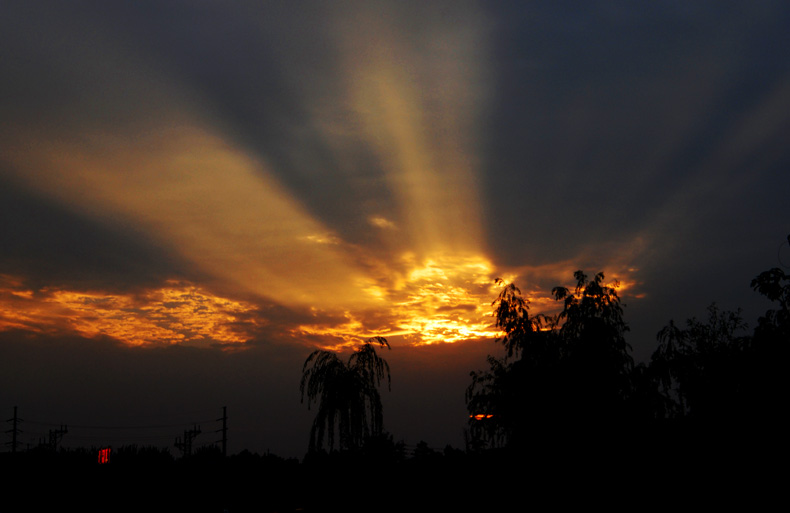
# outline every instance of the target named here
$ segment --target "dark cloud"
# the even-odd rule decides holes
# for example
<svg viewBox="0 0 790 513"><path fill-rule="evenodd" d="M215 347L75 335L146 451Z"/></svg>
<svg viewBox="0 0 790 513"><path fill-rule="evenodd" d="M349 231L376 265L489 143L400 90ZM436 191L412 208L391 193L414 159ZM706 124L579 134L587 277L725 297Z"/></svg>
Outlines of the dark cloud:
<svg viewBox="0 0 790 513"><path fill-rule="evenodd" d="M488 189L490 226L488 232L492 247L502 248L501 259L535 261L572 257L585 245L618 238L628 239L668 209L677 209L678 221L693 226L699 222L693 217L703 203L735 200L739 191L726 183L732 178L757 171L748 163L710 162L728 146L730 133L739 128L777 86L787 87L787 46L777 46L784 38L787 9L779 6L744 11L738 4L723 4L714 11L653 6L637 12L625 5L606 10L598 5L581 11L526 5L520 16L510 12L498 19L495 68L499 74L497 101L488 123L487 172L482 175ZM788 127L779 126L752 151L758 154L775 154ZM674 205L673 198L695 184L698 177L705 181L703 190L695 191L699 204ZM787 154L784 158L761 170L780 178ZM518 223L501 223L503 213Z"/></svg>
<svg viewBox="0 0 790 513"><path fill-rule="evenodd" d="M54 287L70 287L79 290L129 291L159 285L166 279L178 278L188 270L188 265L156 244L136 227L121 219L87 217L58 205L29 191L3 176L0 171L0 264L1 273L15 276L23 280L26 286L34 289L45 286Z"/></svg>

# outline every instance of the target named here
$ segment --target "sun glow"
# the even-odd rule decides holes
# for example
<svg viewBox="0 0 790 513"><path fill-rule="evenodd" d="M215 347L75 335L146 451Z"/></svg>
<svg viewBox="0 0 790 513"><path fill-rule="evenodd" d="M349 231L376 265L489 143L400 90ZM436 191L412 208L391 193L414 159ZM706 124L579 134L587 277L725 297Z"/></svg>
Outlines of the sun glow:
<svg viewBox="0 0 790 513"><path fill-rule="evenodd" d="M53 143L40 145L41 149L33 155L16 155L19 170L30 170L21 178L42 191L94 217L101 218L111 211L143 228L163 244L203 271L243 289L290 304L310 305L327 296L351 306L360 299L353 286L359 274L350 256L337 247L339 239L308 214L267 171L265 164L244 153L216 135L193 126L184 126L171 130L152 129L150 135L127 138L87 133L88 145L68 146ZM84 194L86 184L90 184L91 195Z"/></svg>
<svg viewBox="0 0 790 513"><path fill-rule="evenodd" d="M147 57L138 46L98 45L91 60L65 46L50 49L64 71L57 86L66 91L101 91L104 103L118 107L118 117L98 115L89 93L70 99L74 115L68 130L37 121L0 135L5 172L15 184L114 231L134 227L144 244L157 245L185 267L182 275L226 296L252 298L288 308L301 322L289 332L295 338L326 347L340 348L375 335L403 344L431 344L499 336L491 315L495 276L523 286L535 314L558 308L549 293L551 285L564 284L578 267L571 261L522 269L496 269L486 244L484 211L479 196L481 115L489 109L489 80L485 15L475 2L457 2L452 18L428 8L415 27L409 5L361 2L331 9L329 31L318 35L336 72L322 80L303 80L322 71L303 64L298 48L282 49L282 62L294 62L277 76L293 91L297 111L306 113L304 123L280 126L285 145L275 153L259 137L269 125L239 126L235 115L226 118L211 107L224 103L202 96L206 84L193 84ZM7 282L0 294L0 329L68 329L89 336L111 336L132 345L216 342L235 346L249 339L254 305L221 297L188 283L167 283L154 290L128 295L73 287L30 290ZM349 211L363 235L351 234L344 216L318 217L333 209L342 210L347 198L366 198ZM299 186L332 182L331 193L319 198L334 208L309 204L314 197ZM94 81L119 63L129 67L112 79ZM623 278L623 291L632 285Z"/></svg>
<svg viewBox="0 0 790 513"><path fill-rule="evenodd" d="M491 335L485 313L491 263L481 256L483 235L477 183L476 129L485 99L480 12L470 3L461 5L452 24L434 12L433 27L412 42L401 38L400 6L390 6L393 16L382 17L378 9L362 4L350 10L339 8L326 42L338 59L337 97L328 97L302 82L294 87L321 128L317 133L343 168L344 156L364 149L372 155L395 205L388 209L369 208L362 214L379 239L369 245L387 245L393 255L404 255L401 261L381 260L373 270L364 252L314 216L303 201L278 178L282 174L264 154L252 148L202 103L199 90L169 74L166 68L151 66L121 87L113 83L103 94L123 105L135 105L135 115L109 122L100 117L77 120L71 133L54 133L44 130L20 131L0 141L18 182L94 219L117 219L136 228L227 289L238 289L295 309L320 308L336 320L333 329L341 342L348 343L350 330L357 337L386 331L419 344ZM150 339L175 342L203 333L184 313L161 314L155 305L145 310L129 298L70 291L50 291L47 301L59 306L73 327L86 335L109 334L139 345ZM64 78L74 90L91 85L85 82L99 64L63 50L60 58L74 70ZM99 55L107 60L140 64L146 56L118 59L137 50L107 44ZM220 320L206 329L226 341L239 341L231 331L218 336ZM310 168L296 170L307 176L325 171L310 164ZM339 97L344 110L342 116L326 116L336 110ZM300 333L318 333L322 328L301 326ZM390 309L372 322L372 310ZM151 305L164 304L162 298L143 298ZM310 148L296 147L289 151L300 155ZM219 311L235 311L226 304ZM164 321L175 323L169 332ZM401 63L413 63L409 71Z"/></svg>
<svg viewBox="0 0 790 513"><path fill-rule="evenodd" d="M493 266L487 258L475 255L438 254L421 262L412 253L406 253L393 268L399 270L381 278L382 284L375 287L376 295L387 308L386 314L380 314L380 305L355 313L345 312L341 320L328 323L319 321L317 314L315 323L299 326L294 333L324 338L326 347L335 349L356 344L362 339L374 336L383 336L393 341L417 345L439 343L449 343L473 339L492 338L499 335L491 316L491 299L494 295Z"/></svg>

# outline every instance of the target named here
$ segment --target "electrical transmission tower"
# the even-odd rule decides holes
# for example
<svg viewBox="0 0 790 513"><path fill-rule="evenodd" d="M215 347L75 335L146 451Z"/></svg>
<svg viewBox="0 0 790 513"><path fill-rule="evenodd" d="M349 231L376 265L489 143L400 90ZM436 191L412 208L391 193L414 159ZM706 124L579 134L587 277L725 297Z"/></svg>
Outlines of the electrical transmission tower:
<svg viewBox="0 0 790 513"><path fill-rule="evenodd" d="M5 433L12 433L12 442L6 442L6 445L11 445L11 452L16 454L18 443L18 436L22 431L18 428L18 424L23 420L18 418L17 411L17 406L14 406L13 411L14 413L12 418L6 421L12 423L12 428Z"/></svg>
<svg viewBox="0 0 790 513"><path fill-rule="evenodd" d="M191 456L192 450L192 442L201 432L200 428L196 425L193 425L193 429L184 431L183 439L180 437L176 438L175 443L175 447L182 451L183 456L187 457Z"/></svg>
<svg viewBox="0 0 790 513"><path fill-rule="evenodd" d="M56 451L58 446L64 435L68 433L68 429L66 425L61 425L59 429L49 430L49 439L48 446L51 450Z"/></svg>
<svg viewBox="0 0 790 513"><path fill-rule="evenodd" d="M222 421L222 429L217 431L222 433L222 451L223 457L227 457L227 407L223 405L223 415L220 419L216 419Z"/></svg>

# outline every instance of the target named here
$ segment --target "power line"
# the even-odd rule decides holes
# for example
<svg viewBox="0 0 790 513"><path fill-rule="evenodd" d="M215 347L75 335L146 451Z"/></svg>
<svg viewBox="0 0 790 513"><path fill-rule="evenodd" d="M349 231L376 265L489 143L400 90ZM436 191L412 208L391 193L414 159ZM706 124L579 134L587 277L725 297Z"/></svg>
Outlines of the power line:
<svg viewBox="0 0 790 513"><path fill-rule="evenodd" d="M68 441L102 444L113 443L152 443L156 445L166 445L165 440L172 440L172 429L182 429L186 425L192 425L193 429L184 431L184 440L176 440L176 445L187 457L192 451L193 440L200 432L199 424L215 425L221 422L221 428L209 431L222 432L222 438L213 442L207 442L201 445L214 445L222 443L223 454L226 454L227 432L227 418L226 407L223 407L222 418L205 418L199 421L192 420L188 422L157 424L130 424L126 425L112 424L107 425L79 424L69 424L68 428L62 423L55 423L40 419L32 420L25 420L26 425L40 428L25 431L25 435L38 436L39 444L57 448L65 434L69 434ZM12 441L7 443L14 452L20 443L18 434L22 433L18 426L22 419L18 418L16 406L14 409L14 416L6 422L13 423L12 429L5 431L12 434Z"/></svg>
<svg viewBox="0 0 790 513"><path fill-rule="evenodd" d="M90 425L71 425L72 428L89 429L103 429L110 430L133 429L168 429L181 427L186 423L182 422L181 423L150 425L129 425L125 426L117 425L112 426ZM26 423L44 426L59 426L60 423L47 422L43 421L28 420ZM203 420L191 421L187 423L211 423L222 419L209 419L207 420Z"/></svg>

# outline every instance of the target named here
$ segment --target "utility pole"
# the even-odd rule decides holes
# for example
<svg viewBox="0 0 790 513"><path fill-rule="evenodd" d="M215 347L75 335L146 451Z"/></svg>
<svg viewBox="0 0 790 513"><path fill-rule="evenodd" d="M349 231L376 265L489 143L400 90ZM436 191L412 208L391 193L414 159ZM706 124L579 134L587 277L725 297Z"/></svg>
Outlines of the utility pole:
<svg viewBox="0 0 790 513"><path fill-rule="evenodd" d="M195 424L191 430L185 430L184 432L183 441L180 437L176 439L174 444L176 448L182 451L183 456L187 457L191 456L192 450L192 442L201 432L200 428Z"/></svg>
<svg viewBox="0 0 790 513"><path fill-rule="evenodd" d="M59 429L49 430L49 446L53 451L57 451L57 447L62 439L63 435L67 434L68 432L67 426L61 425Z"/></svg>
<svg viewBox="0 0 790 513"><path fill-rule="evenodd" d="M12 442L6 442L6 446L10 444L12 449L12 453L16 453L18 442L18 434L22 432L18 429L18 423L22 421L22 419L19 419L17 415L17 406L14 406L13 409L14 413L12 419L8 419L7 422L12 422L12 429L5 431L12 434Z"/></svg>
<svg viewBox="0 0 790 513"><path fill-rule="evenodd" d="M223 457L227 457L227 407L223 405L223 414L222 418L216 420L222 420L222 426L221 430L222 434L222 451Z"/></svg>

